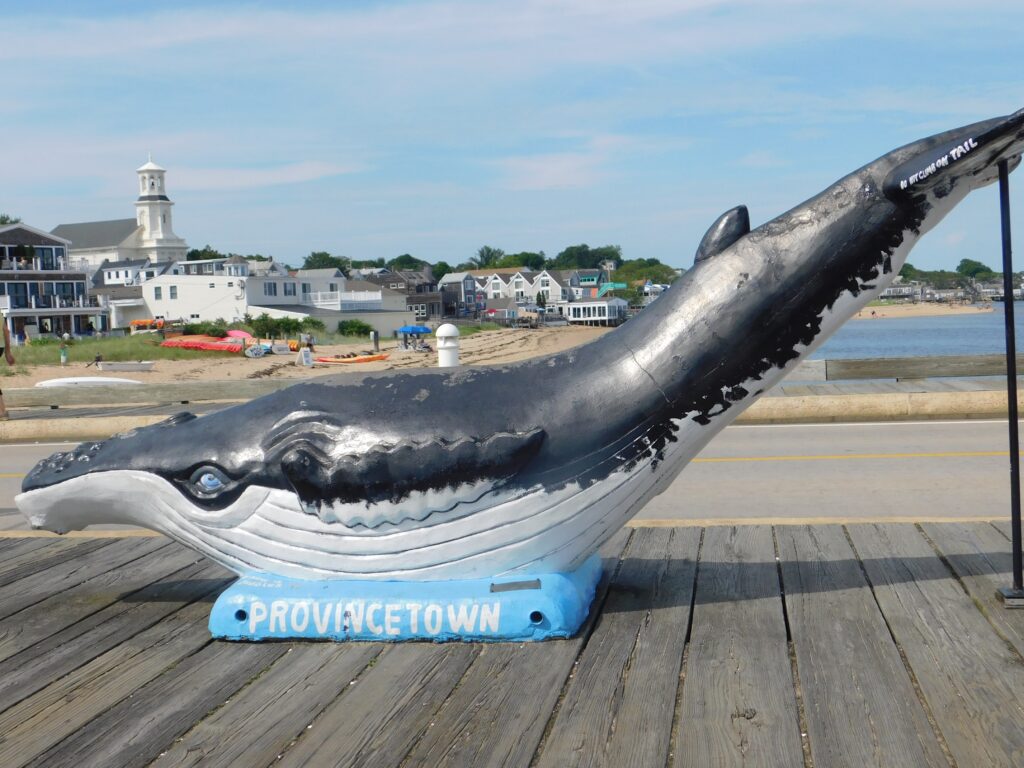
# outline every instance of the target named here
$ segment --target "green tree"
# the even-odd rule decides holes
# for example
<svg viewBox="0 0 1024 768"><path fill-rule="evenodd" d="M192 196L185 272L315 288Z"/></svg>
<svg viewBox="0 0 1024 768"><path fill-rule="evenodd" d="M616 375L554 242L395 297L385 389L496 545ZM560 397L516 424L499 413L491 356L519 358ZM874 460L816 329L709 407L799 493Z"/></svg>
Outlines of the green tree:
<svg viewBox="0 0 1024 768"><path fill-rule="evenodd" d="M275 337L278 331L277 321L264 312L251 321L251 325L256 336L262 338L271 338Z"/></svg>
<svg viewBox="0 0 1024 768"><path fill-rule="evenodd" d="M351 268L382 268L387 266L384 257L380 257L372 260L351 260L350 263Z"/></svg>
<svg viewBox="0 0 1024 768"><path fill-rule="evenodd" d="M485 245L480 248L475 256L470 259L475 269L484 269L494 267L505 255L503 250Z"/></svg>
<svg viewBox="0 0 1024 768"><path fill-rule="evenodd" d="M979 280L990 280L995 278L996 273L988 266L980 262L969 259L962 259L956 268L956 272L962 275Z"/></svg>
<svg viewBox="0 0 1024 768"><path fill-rule="evenodd" d="M367 337L373 329L368 323L360 320L345 320L338 322L337 331L340 335L355 337Z"/></svg>
<svg viewBox="0 0 1024 768"><path fill-rule="evenodd" d="M596 248L590 248L586 243L573 246L569 246L562 251L550 262L548 266L555 269L594 269L599 268L604 261L614 261L618 263L622 261L622 254L621 247L617 245L608 245Z"/></svg>
<svg viewBox="0 0 1024 768"><path fill-rule="evenodd" d="M23 223L20 217L14 217L9 215L5 213L0 213L0 226Z"/></svg>
<svg viewBox="0 0 1024 768"><path fill-rule="evenodd" d="M899 274L904 280L911 281L916 281L921 279L920 276L924 273L917 269L910 263L906 262L901 269Z"/></svg>
<svg viewBox="0 0 1024 768"><path fill-rule="evenodd" d="M622 282L630 285L649 282L661 284L671 284L679 277L673 268L663 264L658 259L652 258L650 259L639 259L622 262L618 268L611 274L611 280L615 282Z"/></svg>
<svg viewBox="0 0 1024 768"><path fill-rule="evenodd" d="M324 332L326 327L323 321L315 317L307 316L301 320L300 327L303 332L311 333L312 332Z"/></svg>
<svg viewBox="0 0 1024 768"><path fill-rule="evenodd" d="M301 323L299 319L292 317L282 317L277 320L277 329L284 337L295 336L300 332L301 327Z"/></svg>
<svg viewBox="0 0 1024 768"><path fill-rule="evenodd" d="M216 250L208 244L201 249L192 248L186 254L186 260L200 260L224 258L225 255Z"/></svg>
<svg viewBox="0 0 1024 768"><path fill-rule="evenodd" d="M394 271L417 271L422 269L424 262L407 253L399 256L389 261L386 266Z"/></svg>
<svg viewBox="0 0 1024 768"><path fill-rule="evenodd" d="M325 251L313 252L304 259L301 269L312 269L335 268L339 269L347 276L350 263L346 257L340 256L333 256Z"/></svg>
<svg viewBox="0 0 1024 768"><path fill-rule="evenodd" d="M541 252L522 252L514 254L508 254L501 258L495 266L499 268L518 267L526 267L534 271L543 270L546 259L545 255L542 250Z"/></svg>
<svg viewBox="0 0 1024 768"><path fill-rule="evenodd" d="M434 279L439 281L443 276L453 271L453 268L446 262L440 261L432 267Z"/></svg>

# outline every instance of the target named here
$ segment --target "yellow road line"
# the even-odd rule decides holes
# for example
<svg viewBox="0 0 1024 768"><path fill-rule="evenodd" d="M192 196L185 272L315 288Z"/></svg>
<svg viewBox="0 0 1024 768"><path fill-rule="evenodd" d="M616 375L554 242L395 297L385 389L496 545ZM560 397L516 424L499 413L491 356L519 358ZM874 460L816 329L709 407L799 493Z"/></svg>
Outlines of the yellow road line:
<svg viewBox="0 0 1024 768"><path fill-rule="evenodd" d="M0 539L9 538L71 538L75 539L108 538L159 537L163 534L144 529L123 529L121 530L94 530L72 531L62 535L43 530L8 530L0 531Z"/></svg>
<svg viewBox="0 0 1024 768"><path fill-rule="evenodd" d="M1008 457L1008 451L955 451L948 452L874 453L848 454L802 455L758 456L736 457L698 457L693 459L690 463L726 463L837 460L903 459L914 458L948 458L971 457ZM25 473L0 473L0 478L20 479L25 477Z"/></svg>
<svg viewBox="0 0 1024 768"><path fill-rule="evenodd" d="M827 460L852 460L926 458L979 457L1008 457L1008 451L963 451L961 452L932 452L886 453L839 454L823 455L795 455L740 457L700 457L693 459L691 463L727 463L750 462L804 461Z"/></svg>
<svg viewBox="0 0 1024 768"><path fill-rule="evenodd" d="M740 518L657 519L635 518L625 525L631 528L665 528L759 526L828 525L907 523L974 523L1007 521L1007 517L988 514L970 516L902 515L884 516L867 514L862 516L808 517L762 517Z"/></svg>

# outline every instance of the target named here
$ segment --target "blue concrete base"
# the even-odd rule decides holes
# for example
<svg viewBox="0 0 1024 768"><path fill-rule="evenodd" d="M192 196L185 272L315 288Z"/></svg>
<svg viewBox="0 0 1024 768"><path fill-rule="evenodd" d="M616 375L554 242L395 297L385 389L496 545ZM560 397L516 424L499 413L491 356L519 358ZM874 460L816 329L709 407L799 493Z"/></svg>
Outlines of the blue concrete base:
<svg viewBox="0 0 1024 768"><path fill-rule="evenodd" d="M268 575L244 576L219 596L211 612L209 626L213 637L236 640L306 639L399 641L419 639L437 641L529 641L574 635L586 617L601 574L601 559L595 554L575 571L568 573L532 574L511 578L434 582L387 582L348 580L309 581Z"/></svg>

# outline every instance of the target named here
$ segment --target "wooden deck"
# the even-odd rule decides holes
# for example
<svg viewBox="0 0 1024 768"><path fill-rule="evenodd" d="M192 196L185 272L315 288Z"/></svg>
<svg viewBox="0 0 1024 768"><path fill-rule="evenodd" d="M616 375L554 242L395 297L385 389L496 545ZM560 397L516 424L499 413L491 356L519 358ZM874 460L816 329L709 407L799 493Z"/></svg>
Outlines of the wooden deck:
<svg viewBox="0 0 1024 768"><path fill-rule="evenodd" d="M0 538L0 766L76 766L471 766L857 766L1021 766L1024 757L1024 611L1007 611L995 600L995 588L1008 584L1009 546L1005 524L974 523L642 528L624 531L605 548L606 574L595 615L576 639L534 644L237 644L211 641L205 625L212 599L230 581L227 572L164 538Z"/></svg>

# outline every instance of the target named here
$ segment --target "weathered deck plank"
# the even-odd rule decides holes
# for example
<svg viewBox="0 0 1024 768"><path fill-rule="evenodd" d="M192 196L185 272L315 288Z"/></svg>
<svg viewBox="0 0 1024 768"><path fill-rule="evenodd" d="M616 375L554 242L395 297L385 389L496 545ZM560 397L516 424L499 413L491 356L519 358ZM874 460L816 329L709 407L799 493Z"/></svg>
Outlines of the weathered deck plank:
<svg viewBox="0 0 1024 768"><path fill-rule="evenodd" d="M998 588L1012 586L1012 560L1010 543L998 530L988 523L960 523L932 524L922 524L924 532L940 550L976 603L981 606L987 618L1008 641L1024 656L1024 613L1018 610L1006 610L997 595Z"/></svg>
<svg viewBox="0 0 1024 768"><path fill-rule="evenodd" d="M271 765L329 703L346 691L350 684L381 651L382 645L372 643L318 644L297 644L226 704L204 719L171 746L152 764L152 768L183 768L187 766L244 766L251 768Z"/></svg>
<svg viewBox="0 0 1024 768"><path fill-rule="evenodd" d="M700 531L644 528L636 530L630 540L618 575L613 579L605 607L575 669L552 728L539 757L538 766L608 765L612 766L664 764L668 753L680 665L687 628Z"/></svg>
<svg viewBox="0 0 1024 768"><path fill-rule="evenodd" d="M879 604L895 638L900 645L955 760L960 766L1018 766L1024 763L1024 712L1018 692L1024 689L1024 665L1018 655L997 634L918 530L910 524L850 525L849 532L870 579Z"/></svg>
<svg viewBox="0 0 1024 768"><path fill-rule="evenodd" d="M186 606L226 587L234 579L220 566L204 561L175 572L83 619L30 645L0 662L0 712L40 690L59 678L77 669ZM59 596L54 596L58 601L50 610L59 611Z"/></svg>
<svg viewBox="0 0 1024 768"><path fill-rule="evenodd" d="M193 603L147 630L129 639L49 685L0 714L0 764L8 768L23 765L77 731L172 666L211 642L207 626L209 605Z"/></svg>
<svg viewBox="0 0 1024 768"><path fill-rule="evenodd" d="M788 615L795 651L812 756L816 765L891 768L948 765L870 589L841 526L783 526L776 529Z"/></svg>
<svg viewBox="0 0 1024 768"><path fill-rule="evenodd" d="M434 645L409 643L387 648L372 668L368 670L321 714L275 766L387 766L398 765L430 724L434 714L457 684L479 650L475 645L453 644Z"/></svg>
<svg viewBox="0 0 1024 768"><path fill-rule="evenodd" d="M58 563L0 588L0 618L4 618L40 601L99 575L124 566L132 561L145 556L168 544L169 540L162 538L136 538L115 540L100 547L90 547L91 540L63 553ZM86 552L76 557L71 554L80 550L84 544Z"/></svg>
<svg viewBox="0 0 1024 768"><path fill-rule="evenodd" d="M593 631L570 641L532 644L442 645L222 644L209 640L207 595L228 583L227 572L159 539L108 540L95 549L71 541L0 544L0 573L13 573L37 558L49 564L0 586L0 605L16 606L18 589L27 584L28 603L0 625L0 765L208 765L530 765L800 765L804 762L771 528L706 528L698 565L695 561L701 528L637 529ZM849 525L856 555L839 526L781 527L776 532L811 753L816 766L947 764L919 698L923 695L941 737L958 765L1024 765L1024 733L1017 729L1022 713L1024 614L1006 611L994 600L994 588L1008 582L1009 542L996 528L982 523L924 524L925 535L910 525ZM694 582L692 635L681 694L675 755L668 749Z"/></svg>
<svg viewBox="0 0 1024 768"><path fill-rule="evenodd" d="M0 621L0 661L27 648L36 642L116 602L123 595L132 593L176 571L204 560L203 556L182 546L175 544L159 548L143 558L136 559L119 568L114 568L38 602L12 616Z"/></svg>
<svg viewBox="0 0 1024 768"><path fill-rule="evenodd" d="M407 766L529 766L542 736L549 716L600 611L611 576L615 572L630 532L623 528L601 550L604 572L596 593L591 615L576 637L563 641L537 643L485 645L459 684L458 688L435 717L431 727L406 758Z"/></svg>
<svg viewBox="0 0 1024 768"><path fill-rule="evenodd" d="M26 577L68 561L73 560L112 544L113 540L97 539L88 540L78 539L69 539L53 540L45 539L24 539L24 546L18 547L0 562L0 588L21 580ZM43 547L33 546L39 542L43 543Z"/></svg>
<svg viewBox="0 0 1024 768"><path fill-rule="evenodd" d="M221 704L290 648L286 643L244 644L212 642L144 686L128 699L124 699L34 759L30 765L42 768L80 768L83 764L116 768L144 765L157 757L162 749L206 714Z"/></svg>
<svg viewBox="0 0 1024 768"><path fill-rule="evenodd" d="M38 558L41 559L45 554L39 550L47 549L53 551L58 551L81 541L72 539L57 539L46 537L28 537L24 538L0 538L0 574L6 573L12 569ZM36 553L34 557L30 553Z"/></svg>
<svg viewBox="0 0 1024 768"><path fill-rule="evenodd" d="M696 597L682 699L678 740L673 766L799 766L804 764L795 693L771 530L766 527L715 527L706 529L698 569Z"/></svg>

